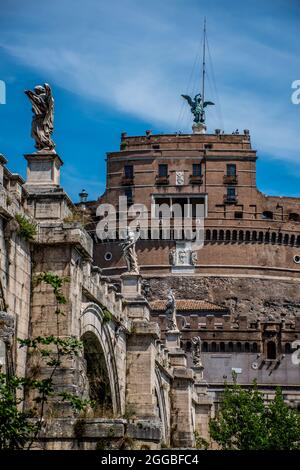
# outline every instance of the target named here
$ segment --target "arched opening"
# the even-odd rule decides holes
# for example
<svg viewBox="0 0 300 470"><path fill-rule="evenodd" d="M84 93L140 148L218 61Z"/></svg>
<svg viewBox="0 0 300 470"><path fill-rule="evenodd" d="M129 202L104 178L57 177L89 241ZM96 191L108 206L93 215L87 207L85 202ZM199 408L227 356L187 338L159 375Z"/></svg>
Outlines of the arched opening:
<svg viewBox="0 0 300 470"><path fill-rule="evenodd" d="M274 341L268 341L267 344L267 359L274 360L272 359L276 359L276 345Z"/></svg>
<svg viewBox="0 0 300 470"><path fill-rule="evenodd" d="M219 232L219 240L222 241L224 240L224 232L225 231L221 230Z"/></svg>
<svg viewBox="0 0 300 470"><path fill-rule="evenodd" d="M217 240L217 230L213 230L212 235L212 240L215 241Z"/></svg>
<svg viewBox="0 0 300 470"><path fill-rule="evenodd" d="M250 344L247 342L245 342L244 349L245 347L245 352L248 353L250 352Z"/></svg>
<svg viewBox="0 0 300 470"><path fill-rule="evenodd" d="M93 332L85 332L81 339L83 343L84 351L84 358L86 362L86 370L88 381L88 393L91 400L95 401L95 409L98 415L107 416L111 416L113 412L112 396L108 372L105 359L104 353L97 337Z"/></svg>
<svg viewBox="0 0 300 470"><path fill-rule="evenodd" d="M283 237L282 233L279 233L278 235L277 242L278 244L282 244L282 241Z"/></svg>
<svg viewBox="0 0 300 470"><path fill-rule="evenodd" d="M242 347L241 342L237 342L236 345L236 352L241 352L242 351Z"/></svg>
<svg viewBox="0 0 300 470"><path fill-rule="evenodd" d="M244 239L244 233L241 229L239 232L239 240L241 243Z"/></svg>
<svg viewBox="0 0 300 470"><path fill-rule="evenodd" d="M293 245L295 244L295 236L293 233L290 238L290 244Z"/></svg>
<svg viewBox="0 0 300 470"><path fill-rule="evenodd" d="M215 342L212 342L211 345L211 352L216 352L217 350L217 346Z"/></svg>
<svg viewBox="0 0 300 470"><path fill-rule="evenodd" d="M202 347L202 352L208 352L208 343L207 342L203 342Z"/></svg>
<svg viewBox="0 0 300 470"><path fill-rule="evenodd" d="M225 343L224 342L220 342L220 352L225 352Z"/></svg>
<svg viewBox="0 0 300 470"><path fill-rule="evenodd" d="M226 230L226 241L230 241L231 236L230 235L230 230Z"/></svg>
<svg viewBox="0 0 300 470"><path fill-rule="evenodd" d="M271 237L271 241L274 245L276 242L276 232L272 232Z"/></svg>
<svg viewBox="0 0 300 470"><path fill-rule="evenodd" d="M245 241L248 242L250 242L250 237L251 239L250 232L251 231L246 231L245 237Z"/></svg>
<svg viewBox="0 0 300 470"><path fill-rule="evenodd" d="M269 243L270 239L270 232L266 232L265 235L265 243Z"/></svg>
<svg viewBox="0 0 300 470"><path fill-rule="evenodd" d="M252 351L253 353L257 353L258 351L258 346L256 342L252 343Z"/></svg>
<svg viewBox="0 0 300 470"><path fill-rule="evenodd" d="M233 230L232 235L232 241L237 241L237 231L235 230Z"/></svg>
<svg viewBox="0 0 300 470"><path fill-rule="evenodd" d="M286 234L285 233L283 243L286 245L290 244L289 243L289 236L290 235Z"/></svg>
<svg viewBox="0 0 300 470"><path fill-rule="evenodd" d="M286 343L285 346L285 354L291 354L291 345L290 343Z"/></svg>
<svg viewBox="0 0 300 470"><path fill-rule="evenodd" d="M262 230L261 232L260 230L258 239L261 244L263 241L263 235L264 237Z"/></svg>
<svg viewBox="0 0 300 470"><path fill-rule="evenodd" d="M299 246L300 246L300 235L298 235L297 238L296 245Z"/></svg>
<svg viewBox="0 0 300 470"><path fill-rule="evenodd" d="M252 233L252 241L256 242L257 240L257 233L258 232L254 231Z"/></svg>
<svg viewBox="0 0 300 470"><path fill-rule="evenodd" d="M210 230L206 230L206 241L210 241L211 239L211 231Z"/></svg>
<svg viewBox="0 0 300 470"><path fill-rule="evenodd" d="M228 352L233 352L233 342L229 342L228 345Z"/></svg>

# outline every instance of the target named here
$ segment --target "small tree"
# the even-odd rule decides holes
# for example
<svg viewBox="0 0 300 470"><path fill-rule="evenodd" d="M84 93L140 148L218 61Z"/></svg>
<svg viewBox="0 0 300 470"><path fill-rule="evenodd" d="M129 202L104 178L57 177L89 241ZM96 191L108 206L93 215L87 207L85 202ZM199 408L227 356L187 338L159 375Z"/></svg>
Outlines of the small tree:
<svg viewBox="0 0 300 470"><path fill-rule="evenodd" d="M258 391L256 383L249 389L244 389L234 381L233 385L225 384L225 388L220 410L215 419L212 419L209 424L210 434L213 440L218 443L223 450L289 450L300 449L300 414L295 410L289 408L284 401L281 389L277 387L274 399L268 403L265 402L263 394Z"/></svg>
<svg viewBox="0 0 300 470"><path fill-rule="evenodd" d="M39 380L29 377L18 377L14 375L0 374L0 450L7 449L30 449L34 441L37 440L43 424L46 404L50 399L54 401L67 401L77 413L83 411L86 407L94 405L92 401L83 399L77 395L65 392L59 392L55 390L53 380L57 370L64 358L71 358L80 354L83 348L82 342L73 337L65 338L60 337L59 330L59 317L64 314L60 307L67 302L62 291L63 284L69 280L50 273L42 273L33 281L37 284L43 282L51 286L56 300L56 306L55 310L57 329L57 336L52 335L18 340L20 347L27 347L31 353L36 354L50 371L47 377ZM28 392L34 392L34 407L24 410L24 388Z"/></svg>

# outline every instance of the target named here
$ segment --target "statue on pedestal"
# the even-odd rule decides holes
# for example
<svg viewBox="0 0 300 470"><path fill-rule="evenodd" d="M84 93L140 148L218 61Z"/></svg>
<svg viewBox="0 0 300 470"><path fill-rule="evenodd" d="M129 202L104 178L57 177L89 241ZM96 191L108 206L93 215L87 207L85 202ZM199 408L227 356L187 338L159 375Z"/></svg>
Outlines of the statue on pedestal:
<svg viewBox="0 0 300 470"><path fill-rule="evenodd" d="M45 83L44 86L35 86L34 91L26 90L25 93L28 97L32 105L32 110L33 114L32 121L31 135L35 142L35 147L40 151L45 150L54 151L55 145L51 138L53 132L54 110L54 99L49 85Z"/></svg>
<svg viewBox="0 0 300 470"><path fill-rule="evenodd" d="M200 337L201 336L197 336L192 338L192 353L193 363L195 367L202 367L202 361L201 357L202 347L202 341Z"/></svg>
<svg viewBox="0 0 300 470"><path fill-rule="evenodd" d="M204 124L205 122L205 113L204 108L209 105L214 105L214 103L210 101L203 101L202 95L199 93L195 95L194 100L188 95L181 95L183 98L187 100L189 105L190 105L192 114L194 115L194 122L197 124L201 123Z"/></svg>
<svg viewBox="0 0 300 470"><path fill-rule="evenodd" d="M123 251L123 255L125 259L127 266L127 271L128 273L132 273L139 274L139 270L137 257L135 249L136 240L134 231L128 230L127 233L126 239L121 244L122 249Z"/></svg>
<svg viewBox="0 0 300 470"><path fill-rule="evenodd" d="M176 317L176 301L172 289L169 289L169 292L167 297L166 312L165 310L167 322L167 330L170 331L178 331L178 329Z"/></svg>

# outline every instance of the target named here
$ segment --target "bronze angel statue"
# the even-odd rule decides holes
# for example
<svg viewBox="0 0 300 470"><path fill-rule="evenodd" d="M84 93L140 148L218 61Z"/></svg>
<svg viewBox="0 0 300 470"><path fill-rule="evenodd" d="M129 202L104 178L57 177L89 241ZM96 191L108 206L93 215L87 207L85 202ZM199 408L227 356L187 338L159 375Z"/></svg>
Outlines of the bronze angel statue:
<svg viewBox="0 0 300 470"><path fill-rule="evenodd" d="M35 142L35 147L39 150L49 150L53 152L55 145L51 138L53 130L54 112L54 101L50 87L46 82L43 86L35 86L34 91L26 90L25 93L28 97L32 105L32 110L33 114L32 121L31 135Z"/></svg>
<svg viewBox="0 0 300 470"><path fill-rule="evenodd" d="M203 102L202 96L200 93L195 95L194 100L189 96L187 95L180 95L185 99L186 99L191 107L191 111L194 116L194 122L197 123L205 123L205 113L204 108L209 105L214 105L214 103L210 101L205 101Z"/></svg>

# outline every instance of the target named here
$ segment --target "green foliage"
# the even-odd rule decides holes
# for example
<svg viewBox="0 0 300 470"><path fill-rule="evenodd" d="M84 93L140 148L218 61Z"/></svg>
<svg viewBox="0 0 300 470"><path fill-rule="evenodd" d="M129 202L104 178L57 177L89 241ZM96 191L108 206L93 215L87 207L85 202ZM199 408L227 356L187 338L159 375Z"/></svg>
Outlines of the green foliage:
<svg viewBox="0 0 300 470"><path fill-rule="evenodd" d="M19 406L22 402L22 398L16 398L16 392L22 393L23 384L25 379L16 377L7 377L2 372L0 375L0 450L11 449L22 449L26 443L37 430L37 424L30 420L30 413L26 413L20 410Z"/></svg>
<svg viewBox="0 0 300 470"><path fill-rule="evenodd" d="M16 214L15 217L19 225L19 228L17 232L20 237L27 241L33 241L37 233L37 225L29 221L24 215L20 214Z"/></svg>
<svg viewBox="0 0 300 470"><path fill-rule="evenodd" d="M44 417L45 405L51 397L52 401L68 402L76 412L82 412L88 407L94 406L92 401L82 399L78 396L67 392L59 392L55 390L53 379L57 368L61 365L64 358L72 358L79 355L83 349L83 343L75 337L64 337L51 335L17 340L21 347L28 347L28 353L37 354L43 364L50 368L49 376L41 380L37 380L29 377L23 378L12 376L0 375L0 449L20 449L25 447L29 449L41 430ZM43 282L51 286L57 302L57 307L54 312L57 317L57 332L59 335L59 316L63 314L58 306L67 302L62 292L63 284L69 280L50 273L42 273L34 279L35 285ZM25 413L22 409L24 399L23 388L28 392L31 390L35 392L33 400L35 406ZM36 419L37 408L39 413ZM28 419L34 417L35 419Z"/></svg>
<svg viewBox="0 0 300 470"><path fill-rule="evenodd" d="M102 310L103 314L102 319L103 319L103 323L107 323L111 321L112 319L112 314L108 309L104 307Z"/></svg>
<svg viewBox="0 0 300 470"><path fill-rule="evenodd" d="M43 282L47 284L52 287L54 295L55 295L57 303L61 305L67 303L67 301L62 292L62 287L64 283L69 282L69 278L67 277L61 277L57 275L50 272L43 272L36 276L33 281L33 285L35 286ZM54 312L58 313L62 313L59 309Z"/></svg>
<svg viewBox="0 0 300 470"><path fill-rule="evenodd" d="M281 389L277 389L274 399L268 403L265 402L263 394L258 391L255 381L250 389L242 389L241 386L235 383L230 386L226 384L220 411L215 419L211 420L209 425L211 437L217 442L222 449L227 450L291 450L300 449L300 416L299 412L289 408L284 401Z"/></svg>
<svg viewBox="0 0 300 470"><path fill-rule="evenodd" d="M209 443L202 437L200 435L197 431L194 432L195 442L195 448L205 450L207 450L209 446Z"/></svg>

